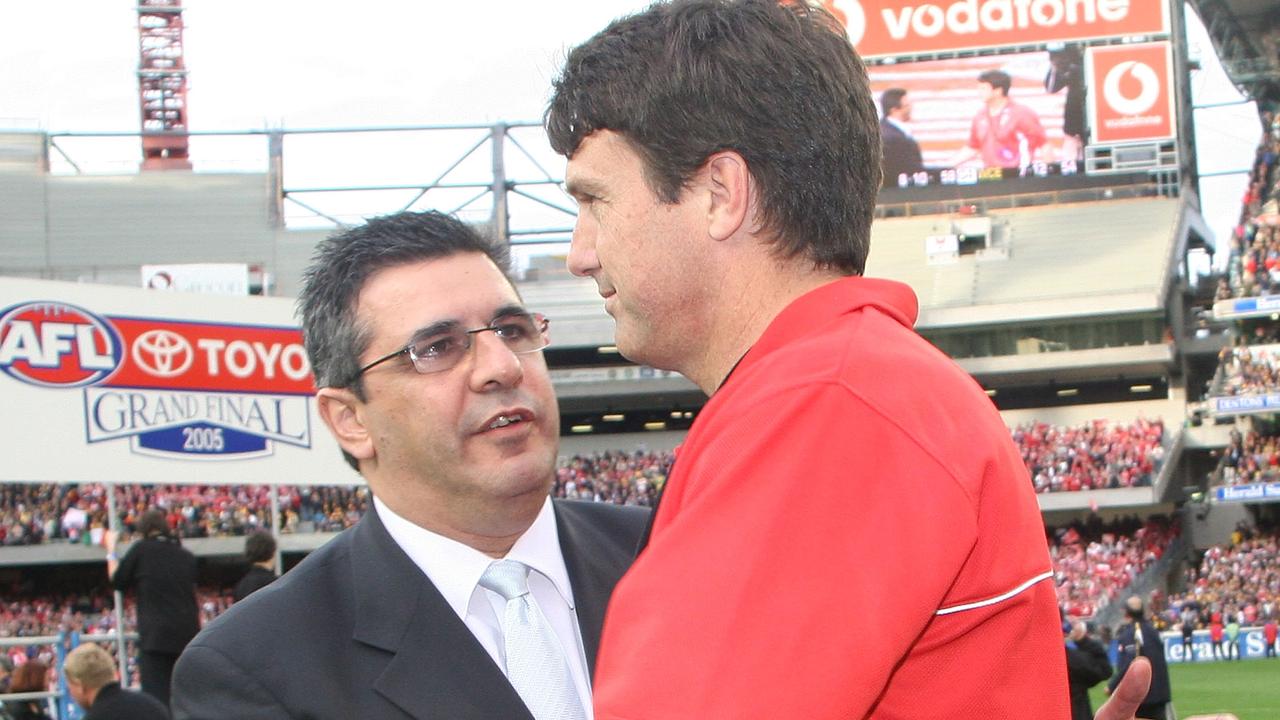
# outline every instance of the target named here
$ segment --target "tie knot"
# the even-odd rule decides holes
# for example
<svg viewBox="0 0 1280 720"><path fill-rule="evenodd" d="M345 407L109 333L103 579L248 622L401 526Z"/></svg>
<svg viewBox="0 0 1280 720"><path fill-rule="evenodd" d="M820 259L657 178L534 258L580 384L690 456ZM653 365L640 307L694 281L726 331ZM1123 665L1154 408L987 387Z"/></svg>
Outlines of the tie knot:
<svg viewBox="0 0 1280 720"><path fill-rule="evenodd" d="M501 560L491 564L482 576L479 582L480 586L500 594L507 601L520 597L529 593L528 582L529 567L519 562L510 560Z"/></svg>

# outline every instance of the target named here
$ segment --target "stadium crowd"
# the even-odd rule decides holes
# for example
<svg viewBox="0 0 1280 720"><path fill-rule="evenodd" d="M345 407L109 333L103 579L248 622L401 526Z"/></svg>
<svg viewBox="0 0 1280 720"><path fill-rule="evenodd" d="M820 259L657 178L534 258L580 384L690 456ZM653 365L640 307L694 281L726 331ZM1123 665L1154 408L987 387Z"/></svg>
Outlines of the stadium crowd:
<svg viewBox="0 0 1280 720"><path fill-rule="evenodd" d="M1209 396L1230 396L1255 394L1273 391L1280 389L1280 347L1273 345L1252 344L1224 348L1219 354L1219 367L1210 383ZM1270 340L1268 334L1275 332L1262 325L1257 325L1254 339L1261 341Z"/></svg>
<svg viewBox="0 0 1280 720"><path fill-rule="evenodd" d="M553 497L607 502L630 505L653 506L675 459L674 452L631 451L608 451L573 456L560 462L552 491Z"/></svg>
<svg viewBox="0 0 1280 720"><path fill-rule="evenodd" d="M1163 455L1164 426L1161 420L1139 419L1127 424L1098 420L1069 427L1038 422L1024 423L1011 430L1038 493L1151 485ZM116 505L125 534L131 534L142 511L152 506L164 509L175 532L182 538L241 536L270 526L271 491L267 486L239 485L115 485ZM0 545L31 545L50 540L99 544L107 521L106 484L0 484ZM558 497L652 507L675 459L673 452L611 450L569 457L560 463L551 495ZM356 523L370 504L366 486L278 486L280 529L282 533L337 532Z"/></svg>
<svg viewBox="0 0 1280 720"><path fill-rule="evenodd" d="M1280 436L1274 431L1261 431L1256 424L1253 429L1242 432L1234 427L1230 432L1228 446L1223 449L1218 468L1218 483L1231 485L1273 480L1280 474Z"/></svg>
<svg viewBox="0 0 1280 720"><path fill-rule="evenodd" d="M126 535L133 533L138 518L145 509L153 506L166 510L170 526L182 538L244 535L270 526L270 489L266 486L232 485L171 485L165 486L115 485L116 501L121 526ZM0 484L0 545L29 545L51 540L99 544L107 521L106 485L90 483L74 485L44 484ZM368 489L362 486L278 486L282 533L339 531L354 524L368 507Z"/></svg>
<svg viewBox="0 0 1280 720"><path fill-rule="evenodd" d="M1232 235L1232 261L1229 274L1231 281L1227 287L1219 287L1217 299L1266 295L1280 292L1280 180L1275 171L1277 157L1280 153L1280 134L1274 131L1274 119L1264 114L1264 134L1257 150L1247 189L1242 199L1241 215Z"/></svg>
<svg viewBox="0 0 1280 720"><path fill-rule="evenodd" d="M1073 426L1052 425L1041 422L1024 423L1013 428L1012 433L1038 493L1145 486L1151 485L1164 454L1164 425L1161 419L1149 420L1140 418L1130 423L1115 423L1103 420L1097 420Z"/></svg>
<svg viewBox="0 0 1280 720"><path fill-rule="evenodd" d="M1158 618L1163 627L1173 627L1187 621L1194 622L1200 628L1213 628L1234 622L1242 626L1256 625L1280 617L1280 533L1275 527L1255 530L1242 526L1236 530L1229 545L1212 547L1205 552L1198 566L1186 569L1186 591L1170 596Z"/></svg>
<svg viewBox="0 0 1280 720"><path fill-rule="evenodd" d="M1050 552L1060 607L1073 617L1091 617L1119 597L1124 597L1126 588L1148 567L1161 558L1171 542L1180 534L1180 525L1177 520L1162 516L1153 516L1144 521L1136 516L1129 516L1106 522L1094 514L1086 520L1047 530Z"/></svg>

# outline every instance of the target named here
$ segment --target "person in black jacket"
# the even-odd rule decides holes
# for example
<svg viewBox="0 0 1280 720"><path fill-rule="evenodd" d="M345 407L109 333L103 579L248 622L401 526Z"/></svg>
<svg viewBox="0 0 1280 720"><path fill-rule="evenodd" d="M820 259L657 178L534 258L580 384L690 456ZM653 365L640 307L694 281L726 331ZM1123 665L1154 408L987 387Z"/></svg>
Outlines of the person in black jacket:
<svg viewBox="0 0 1280 720"><path fill-rule="evenodd" d="M1166 707L1171 699L1171 690L1163 643L1158 632L1145 618L1142 600L1134 595L1126 601L1126 621L1117 630L1116 637L1119 647L1116 672L1108 686L1108 694L1113 691L1133 661L1139 656L1148 658L1152 666L1150 687L1144 700L1137 710L1136 717L1154 720L1164 720L1166 716Z"/></svg>
<svg viewBox="0 0 1280 720"><path fill-rule="evenodd" d="M907 90L900 88L891 88L884 91L881 96L882 117L880 127L882 146L882 181L885 186L893 187L899 185L899 176L903 174L910 175L924 170L920 146L910 132L906 124L910 121L913 106Z"/></svg>
<svg viewBox="0 0 1280 720"><path fill-rule="evenodd" d="M83 720L170 720L167 708L150 695L122 688L117 679L116 667L109 653L97 644L87 643L74 648L67 656L63 671L69 693L74 701L86 711Z"/></svg>
<svg viewBox="0 0 1280 720"><path fill-rule="evenodd" d="M136 589L139 641L139 666L142 690L167 705L173 669L178 657L200 628L195 589L197 566L195 557L181 546L176 536L172 534L163 511L152 509L142 515L137 528L142 538L131 546L122 559L115 554L116 533L106 533L108 572L114 589L124 592Z"/></svg>
<svg viewBox="0 0 1280 720"><path fill-rule="evenodd" d="M234 602L239 602L252 593L266 586L276 579L275 564L276 542L269 532L259 531L246 536L245 555L251 565L248 571L238 582L233 591Z"/></svg>
<svg viewBox="0 0 1280 720"><path fill-rule="evenodd" d="M1072 720L1093 720L1093 711L1088 694L1089 688L1108 679L1113 672L1105 647L1097 640L1088 635L1085 623L1077 621L1068 626L1069 631L1066 640L1067 662L1072 714Z"/></svg>

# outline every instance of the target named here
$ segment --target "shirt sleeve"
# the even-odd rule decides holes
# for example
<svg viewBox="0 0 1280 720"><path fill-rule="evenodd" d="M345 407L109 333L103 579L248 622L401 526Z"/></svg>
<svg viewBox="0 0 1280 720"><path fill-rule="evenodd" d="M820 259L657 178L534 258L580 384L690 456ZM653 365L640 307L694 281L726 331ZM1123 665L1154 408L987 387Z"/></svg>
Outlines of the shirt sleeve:
<svg viewBox="0 0 1280 720"><path fill-rule="evenodd" d="M1027 140L1028 146L1032 151L1042 146L1046 140L1046 133L1036 113L1031 109L1025 106L1020 106L1020 130Z"/></svg>
<svg viewBox="0 0 1280 720"><path fill-rule="evenodd" d="M976 521L971 500L943 466L904 431L838 385L823 385L776 397L747 412L713 418L716 440L691 457L688 447L676 462L684 482L669 487L650 543L614 593L606 620L596 677L595 701L597 719L795 717L811 720L862 717L872 709L895 668L930 621L976 540Z"/></svg>

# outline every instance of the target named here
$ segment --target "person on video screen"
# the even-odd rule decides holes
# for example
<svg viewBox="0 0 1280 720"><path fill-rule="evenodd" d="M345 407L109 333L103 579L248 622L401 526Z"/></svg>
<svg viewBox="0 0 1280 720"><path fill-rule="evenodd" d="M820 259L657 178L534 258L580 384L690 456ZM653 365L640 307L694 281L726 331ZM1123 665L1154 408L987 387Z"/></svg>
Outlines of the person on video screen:
<svg viewBox="0 0 1280 720"><path fill-rule="evenodd" d="M913 105L911 97L906 89L896 87L885 90L881 95L880 102L882 110L881 125L883 184L887 186L906 185L902 178L924 170L920 146L912 134L907 124L911 120Z"/></svg>
<svg viewBox="0 0 1280 720"><path fill-rule="evenodd" d="M1046 144L1046 133L1039 119L1031 109L1012 100L1008 96L1013 81L1008 73L998 70L988 70L979 75L977 89L984 106L973 117L968 144L948 164L955 167L980 157L984 167L1011 168L1018 169L1037 161L1040 149ZM1024 156L1023 145L1024 141L1026 146Z"/></svg>

